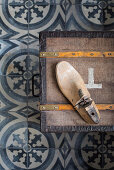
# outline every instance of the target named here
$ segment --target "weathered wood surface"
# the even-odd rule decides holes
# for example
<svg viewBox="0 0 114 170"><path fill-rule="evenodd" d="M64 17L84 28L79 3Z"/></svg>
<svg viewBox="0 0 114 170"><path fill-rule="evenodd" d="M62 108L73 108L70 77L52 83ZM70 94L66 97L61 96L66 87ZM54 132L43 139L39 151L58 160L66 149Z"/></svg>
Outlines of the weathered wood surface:
<svg viewBox="0 0 114 170"><path fill-rule="evenodd" d="M82 38L70 37L71 38L67 37L51 38L51 37L46 39L46 51L51 52L56 51L60 52L58 51L82 51L80 50L87 51L113 51L114 49L114 39L112 38L108 39L110 38L84 38L80 37Z"/></svg>
<svg viewBox="0 0 114 170"><path fill-rule="evenodd" d="M43 91L41 100L41 104L69 104L69 101L63 96L58 87L55 77L55 68L57 63L64 60L69 62L80 73L83 78L85 83L89 85L89 76L91 77L93 71L94 82L95 86L100 88L90 88L89 91L92 97L97 104L113 104L114 102L114 59L113 57L105 58L106 57L98 58L87 58L81 57L83 58L51 58L41 59L42 71L42 89ZM41 46L41 51L54 52L59 51L63 52L68 51L99 51L103 52L105 51L114 52L114 33L110 32L104 33L97 33L93 32L87 33L72 33L60 33L54 34L56 33L46 33L42 34L40 38ZM92 131L90 130L99 131L110 131L114 130L113 126L114 122L113 115L114 111L104 110L106 111L100 111L101 116L101 120L99 124L91 126L84 122L80 117L75 111L65 111L41 111L41 127L42 131L56 132L65 131Z"/></svg>
<svg viewBox="0 0 114 170"><path fill-rule="evenodd" d="M71 111L49 111L45 112L42 112L41 118L42 122L41 123L41 127L42 131L49 131L51 132L56 131L54 132L63 131L74 131L79 129L75 127L82 126L82 131L87 131L87 129L87 127L91 125L83 121L83 120L77 112ZM88 128L90 130L100 131L109 130L114 130L112 127L111 129L107 126L113 126L114 122L114 116L111 111L100 111L101 117L101 121L100 125L93 125L92 124L91 129ZM100 128L94 128L98 126ZM59 127L58 129L56 128ZM71 127L73 128L70 128Z"/></svg>

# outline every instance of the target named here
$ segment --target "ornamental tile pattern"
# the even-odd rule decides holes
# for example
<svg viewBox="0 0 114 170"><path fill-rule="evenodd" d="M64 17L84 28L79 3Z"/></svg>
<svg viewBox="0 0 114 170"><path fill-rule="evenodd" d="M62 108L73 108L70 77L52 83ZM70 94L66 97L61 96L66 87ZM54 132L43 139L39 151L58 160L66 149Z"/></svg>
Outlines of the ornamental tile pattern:
<svg viewBox="0 0 114 170"><path fill-rule="evenodd" d="M39 33L46 30L55 31L69 30L84 31L95 31L114 30L114 0L0 0L0 170L24 170L28 169L37 170L81 170L114 170L114 134L110 132L77 133L42 133L40 130L40 114L39 110L40 84L39 53ZM34 92L38 97L33 97L32 80L34 75Z"/></svg>

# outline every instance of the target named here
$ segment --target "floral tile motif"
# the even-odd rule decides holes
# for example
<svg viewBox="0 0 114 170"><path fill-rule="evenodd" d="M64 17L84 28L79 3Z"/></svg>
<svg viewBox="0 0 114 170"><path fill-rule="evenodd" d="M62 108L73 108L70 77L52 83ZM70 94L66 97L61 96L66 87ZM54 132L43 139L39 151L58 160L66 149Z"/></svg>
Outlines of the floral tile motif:
<svg viewBox="0 0 114 170"><path fill-rule="evenodd" d="M4 4L0 5L0 37L5 38L15 39L19 38L28 34L28 7L26 7L24 3L20 6L20 4L16 4L18 5L16 6L12 4L7 5L5 2Z"/></svg>
<svg viewBox="0 0 114 170"><path fill-rule="evenodd" d="M40 126L37 122L36 120L35 122L35 118L33 119L34 118L29 118L28 127L28 143L31 147L35 149L42 148L54 148L59 149L57 148L61 149L61 153L64 153L64 138L65 134L63 133L42 133L40 130Z"/></svg>
<svg viewBox="0 0 114 170"><path fill-rule="evenodd" d="M83 169L83 168L88 169L94 169L95 166L97 170L98 169L108 169L112 170L114 167L113 158L114 160L114 152L113 148L114 144L114 137L113 132L93 132L89 133L79 133L78 135L76 134L73 135L73 133L67 134L66 133L65 143L66 149L65 153L66 163L66 168L67 170L70 165L71 167L71 163L72 161L72 166L76 166L77 169L79 169L79 167Z"/></svg>
<svg viewBox="0 0 114 170"><path fill-rule="evenodd" d="M21 118L17 118L18 116L19 115L15 112L11 112L13 113L7 112L9 113L3 112L5 113L0 114L0 142L1 148L16 148L21 149L25 147L25 144L26 146L28 142L28 138L27 123L27 118L25 118L21 116L19 117Z"/></svg>
<svg viewBox="0 0 114 170"><path fill-rule="evenodd" d="M25 39L19 40L7 40L3 39L5 40L0 39L0 74L3 75L23 75L28 69L28 64L29 60L28 53L28 45Z"/></svg>
<svg viewBox="0 0 114 170"><path fill-rule="evenodd" d="M104 1L92 1L94 2L88 1L84 1L82 0L82 4L80 6L79 4L71 5L70 2L67 6L66 11L66 29L69 30L76 30L93 31L101 31L105 29L107 30L111 30L114 29L113 20L113 14L114 16L113 7L113 2L110 0L108 2Z"/></svg>
<svg viewBox="0 0 114 170"><path fill-rule="evenodd" d="M23 150L25 149L19 149L7 148L7 149L5 148L3 149L1 149L0 156L1 157L0 161L1 165L0 166L0 170L4 169L8 170L10 169L14 170L15 169L19 170L23 170L27 169L27 153Z"/></svg>
<svg viewBox="0 0 114 170"><path fill-rule="evenodd" d="M30 158L32 158L33 156L34 160L33 162L33 159L29 163L29 168L36 170L42 170L46 169L51 170L64 170L64 157L62 157L62 156L59 149L35 149L37 150L33 150L28 154L28 158L30 159L27 160L31 160Z"/></svg>
<svg viewBox="0 0 114 170"><path fill-rule="evenodd" d="M22 76L0 76L0 109L1 113L3 111L16 111L16 112L20 110L21 112L25 112L23 111L28 109L24 109L27 107L27 103L28 87L28 80L27 80Z"/></svg>
<svg viewBox="0 0 114 170"><path fill-rule="evenodd" d="M33 36L37 37L38 39L39 35L39 32L42 31L49 30L47 31L51 30L56 31L61 30L61 31L65 29L65 6L63 5L52 5L40 6L36 5L29 9L29 14L30 12L29 19L29 33ZM33 11L35 12L32 12Z"/></svg>
<svg viewBox="0 0 114 170"><path fill-rule="evenodd" d="M14 169L23 170L27 169L40 170L48 169L49 170L57 170L55 169L63 170L64 168L64 159L60 153L59 149L36 149L28 148L27 151L24 147L24 149L13 149L10 148L6 149L1 149L0 156L2 157L1 162L1 167L4 169Z"/></svg>
<svg viewBox="0 0 114 170"><path fill-rule="evenodd" d="M41 83L39 59L39 32L48 30L52 31L67 30L93 31L102 30L114 30L113 19L114 14L113 12L114 4L113 0L35 0L0 0L0 170L9 169L26 170L24 169L43 170L64 170L62 169L68 170L103 169L114 170L113 158L114 159L113 155L114 147L113 149L114 136L112 132L108 133L99 133L95 132L91 133L42 133L40 130L40 114L39 110L40 100L40 83Z"/></svg>
<svg viewBox="0 0 114 170"><path fill-rule="evenodd" d="M99 0L101 1L96 0L92 2L88 0L88 1L83 2L83 0L82 1L83 5L87 10L88 8L88 17L92 21L94 22L94 19L97 15L97 21L98 19L100 23L104 25L109 25L113 24L114 8L114 4L113 0L109 0L107 1ZM90 7L92 10L89 9ZM98 14L99 12L99 16Z"/></svg>

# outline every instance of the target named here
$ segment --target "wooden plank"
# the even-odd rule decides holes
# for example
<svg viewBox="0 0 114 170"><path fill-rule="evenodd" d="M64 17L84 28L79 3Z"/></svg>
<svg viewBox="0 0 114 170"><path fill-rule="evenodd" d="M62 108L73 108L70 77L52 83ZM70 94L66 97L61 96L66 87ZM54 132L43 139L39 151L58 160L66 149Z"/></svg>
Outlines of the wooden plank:
<svg viewBox="0 0 114 170"><path fill-rule="evenodd" d="M114 121L114 115L113 117L114 111L112 114L112 111L100 111L101 119L100 118L100 123L96 125L94 124L88 124L84 121L83 120L80 116L76 111L41 111L41 130L45 132L63 132L80 131L114 131L114 125L113 127Z"/></svg>
<svg viewBox="0 0 114 170"><path fill-rule="evenodd" d="M114 38L87 38L71 37L66 37L68 38L64 37L54 38L51 37L46 39L46 51L49 52L56 52L54 51L58 52L62 51L66 52L73 51L102 51L100 52L109 51L114 51Z"/></svg>
<svg viewBox="0 0 114 170"><path fill-rule="evenodd" d="M44 105L40 105L40 110L43 111L55 111L53 110L58 111L73 110L75 110L71 104L48 104ZM98 104L96 105L99 110L114 110L114 104Z"/></svg>
<svg viewBox="0 0 114 170"><path fill-rule="evenodd" d="M81 51L74 51L70 52L42 52L40 53L40 57L45 58L56 58L54 57L59 58L71 58L84 57L89 58L87 57L91 57L95 58L94 57L96 58L100 57L107 58L114 57L114 52L112 51L101 52L97 51L87 51L89 52Z"/></svg>

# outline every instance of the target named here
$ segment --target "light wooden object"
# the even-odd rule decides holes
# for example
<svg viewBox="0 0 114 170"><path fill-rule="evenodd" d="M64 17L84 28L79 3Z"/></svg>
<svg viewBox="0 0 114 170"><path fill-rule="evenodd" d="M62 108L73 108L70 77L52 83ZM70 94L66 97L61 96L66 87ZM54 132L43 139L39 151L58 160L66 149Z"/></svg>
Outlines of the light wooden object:
<svg viewBox="0 0 114 170"><path fill-rule="evenodd" d="M80 101L81 98L83 98L83 96L87 96L87 98L90 98L90 94L86 87L84 82L80 74L76 71L72 65L65 61L61 61L63 62L58 63L56 67L56 76L59 87L62 92L67 99L71 102L74 107L78 112L83 119L88 123L92 124L95 123L99 123L100 117L99 111L98 110L93 100L92 103L84 107L84 106L80 108L81 107L78 107L79 104L76 105L77 102ZM84 102L86 102L85 100Z"/></svg>

